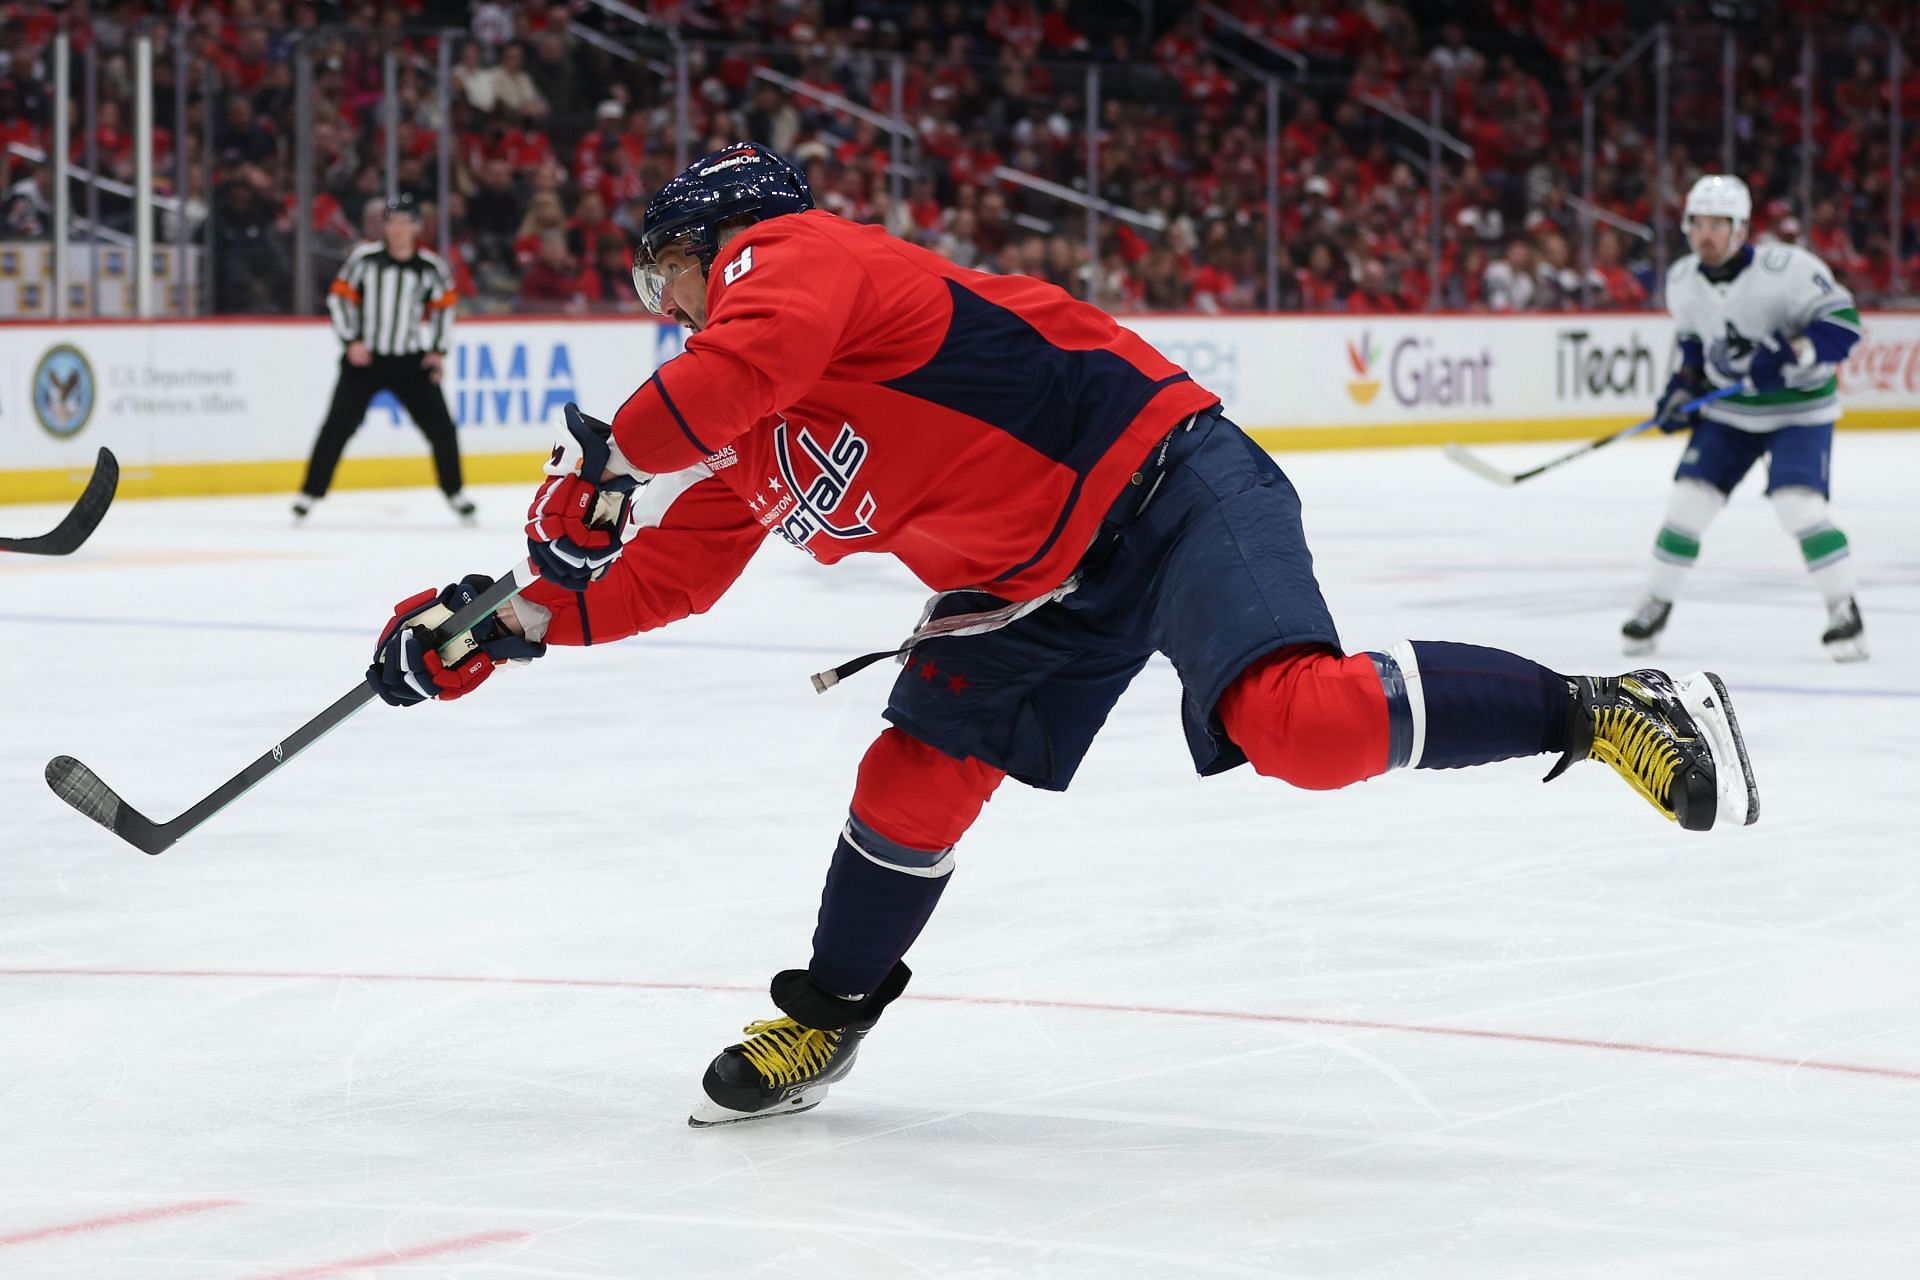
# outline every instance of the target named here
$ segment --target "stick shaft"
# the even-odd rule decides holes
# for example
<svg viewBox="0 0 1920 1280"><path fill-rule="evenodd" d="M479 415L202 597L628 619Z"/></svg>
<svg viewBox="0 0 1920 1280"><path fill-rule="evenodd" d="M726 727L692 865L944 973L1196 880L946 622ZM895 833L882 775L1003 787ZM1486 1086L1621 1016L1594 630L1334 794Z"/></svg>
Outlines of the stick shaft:
<svg viewBox="0 0 1920 1280"><path fill-rule="evenodd" d="M364 680L268 750L185 813L165 825L165 829L176 841L252 788L375 699L373 688ZM525 569L507 573L434 633L438 647L464 636L523 589L526 584L516 578Z"/></svg>
<svg viewBox="0 0 1920 1280"><path fill-rule="evenodd" d="M364 680L175 819L156 824L127 804L83 764L66 756L49 762L46 780L61 800L148 854L158 854L212 817L368 704L377 696ZM535 578L531 567L523 564L500 579L433 633L436 647L443 647L462 637L525 588Z"/></svg>
<svg viewBox="0 0 1920 1280"><path fill-rule="evenodd" d="M1660 418L1652 418L1628 426L1580 446L1572 451L1521 472L1503 472L1458 445L1448 445L1447 455L1464 467L1498 483L1510 485L1520 483L1588 455L1616 442L1642 433L1658 425ZM1717 388L1688 402L1677 411L1681 414L1690 414L1711 403L1747 391L1745 384L1736 384L1728 387Z"/></svg>

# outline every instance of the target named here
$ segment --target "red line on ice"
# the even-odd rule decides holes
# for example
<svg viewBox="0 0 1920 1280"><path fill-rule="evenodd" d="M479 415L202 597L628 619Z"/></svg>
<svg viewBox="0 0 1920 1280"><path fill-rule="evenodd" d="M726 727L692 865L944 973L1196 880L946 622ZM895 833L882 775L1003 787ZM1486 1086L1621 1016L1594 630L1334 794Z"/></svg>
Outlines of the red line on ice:
<svg viewBox="0 0 1920 1280"><path fill-rule="evenodd" d="M1687 1047L1667 1046L1534 1033L1285 1014L1011 997L909 994L902 1000L986 1006L1044 1008L1390 1032L1591 1049L1648 1055L1716 1060L1817 1071L1920 1081L1920 1070L1825 1061ZM0 977L213 978L217 979L388 982L560 987L681 992L764 994L764 988L722 984L662 983L611 979L288 971L141 970L60 968L0 968Z"/></svg>
<svg viewBox="0 0 1920 1280"><path fill-rule="evenodd" d="M487 1232L325 1263L293 1271L273 1273L258 1280L312 1280L377 1266L406 1263L530 1238L532 1232L512 1230Z"/></svg>
<svg viewBox="0 0 1920 1280"><path fill-rule="evenodd" d="M201 1200L152 1207L104 1217L43 1227L0 1237L0 1247L20 1245L37 1241L71 1236L121 1226L134 1225L236 1205L238 1200Z"/></svg>

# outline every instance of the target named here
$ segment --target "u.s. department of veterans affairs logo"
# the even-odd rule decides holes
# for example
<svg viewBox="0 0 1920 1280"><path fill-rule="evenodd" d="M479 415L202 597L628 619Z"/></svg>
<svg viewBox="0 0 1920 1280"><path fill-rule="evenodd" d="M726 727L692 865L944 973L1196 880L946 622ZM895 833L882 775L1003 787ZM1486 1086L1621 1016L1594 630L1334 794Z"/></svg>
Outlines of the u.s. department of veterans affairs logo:
<svg viewBox="0 0 1920 1280"><path fill-rule="evenodd" d="M95 406L96 386L94 374L85 356L74 346L63 344L51 348L39 361L32 378L32 395L35 414L43 428L56 437L66 438L77 434L87 423Z"/></svg>

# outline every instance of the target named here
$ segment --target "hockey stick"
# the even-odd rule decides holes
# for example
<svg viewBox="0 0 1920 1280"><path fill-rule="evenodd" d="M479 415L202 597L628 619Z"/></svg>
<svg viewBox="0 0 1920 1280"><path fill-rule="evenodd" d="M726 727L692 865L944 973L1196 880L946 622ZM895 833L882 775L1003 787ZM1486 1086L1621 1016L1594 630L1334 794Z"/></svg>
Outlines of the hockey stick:
<svg viewBox="0 0 1920 1280"><path fill-rule="evenodd" d="M1620 440L1632 437L1658 425L1660 419L1656 417L1634 424L1592 441L1568 453L1537 466L1517 473L1502 471L1457 443L1447 443L1443 451L1447 458L1469 471L1499 485L1512 486L1592 453ZM1682 415L1692 413L1713 402L1746 391L1745 383L1718 388L1686 403L1677 412Z"/></svg>
<svg viewBox="0 0 1920 1280"><path fill-rule="evenodd" d="M67 555L78 549L100 523L115 495L119 473L117 460L108 448L102 447L98 452L95 468L76 504L51 532L36 537L20 538L0 537L0 551L49 556Z"/></svg>
<svg viewBox="0 0 1920 1280"><path fill-rule="evenodd" d="M127 804L86 765L69 756L54 757L45 768L46 782L64 802L146 854L156 855L170 847L376 698L371 686L363 681L184 813L170 821L156 823ZM430 635L442 653L534 580L531 567L523 565L510 572Z"/></svg>

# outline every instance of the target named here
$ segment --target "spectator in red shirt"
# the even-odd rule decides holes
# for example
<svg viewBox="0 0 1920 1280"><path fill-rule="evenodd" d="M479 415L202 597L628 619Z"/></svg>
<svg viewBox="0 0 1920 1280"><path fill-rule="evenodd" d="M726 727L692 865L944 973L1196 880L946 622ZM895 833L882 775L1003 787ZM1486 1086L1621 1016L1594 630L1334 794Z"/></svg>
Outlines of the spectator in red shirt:
<svg viewBox="0 0 1920 1280"><path fill-rule="evenodd" d="M565 235L558 231L550 231L540 237L535 258L521 278L520 300L523 304L542 309L579 309L601 297L601 279L595 271L583 268L567 251Z"/></svg>
<svg viewBox="0 0 1920 1280"><path fill-rule="evenodd" d="M1308 97L1300 100L1293 118L1282 130L1282 145L1284 153L1291 158L1317 157L1323 149L1329 128L1321 118L1315 99Z"/></svg>
<svg viewBox="0 0 1920 1280"><path fill-rule="evenodd" d="M639 309L639 301L632 288L632 252L626 237L615 228L611 233L606 233L595 243L592 269L598 280L600 301L624 311Z"/></svg>
<svg viewBox="0 0 1920 1280"><path fill-rule="evenodd" d="M1332 310L1340 296L1344 273L1340 270L1331 246L1325 240L1316 240L1309 251L1306 266L1296 272L1302 309L1310 311Z"/></svg>
<svg viewBox="0 0 1920 1280"><path fill-rule="evenodd" d="M1370 257L1362 262L1357 282L1345 300L1346 311L1358 314L1393 314L1402 311L1401 303L1389 287L1386 270L1379 259Z"/></svg>
<svg viewBox="0 0 1920 1280"><path fill-rule="evenodd" d="M541 254L544 238L549 234L560 234L564 246L567 220L561 200L556 192L542 191L533 193L528 204L526 214L516 234L513 247L515 261L523 270L532 265Z"/></svg>
<svg viewBox="0 0 1920 1280"><path fill-rule="evenodd" d="M1843 276L1860 275L1866 265L1855 245L1850 230L1833 200L1823 200L1816 205L1811 227L1808 232L1809 248Z"/></svg>
<svg viewBox="0 0 1920 1280"><path fill-rule="evenodd" d="M1038 49L1044 36L1044 23L1032 0L997 0L988 11L984 26L992 38L1019 51L1022 56L1031 57Z"/></svg>
<svg viewBox="0 0 1920 1280"><path fill-rule="evenodd" d="M1074 24L1070 11L1072 0L1051 0L1042 22L1042 43L1048 55L1084 55L1089 49L1088 37Z"/></svg>
<svg viewBox="0 0 1920 1280"><path fill-rule="evenodd" d="M599 244L609 237L627 244L625 232L609 218L604 199L598 191L588 190L580 195L573 217L568 222L566 231L569 254L583 261L592 261L596 259Z"/></svg>
<svg viewBox="0 0 1920 1280"><path fill-rule="evenodd" d="M1647 294L1643 285L1622 263L1624 244L1620 233L1612 228L1602 228L1597 235L1594 273L1603 291L1603 306L1615 309L1638 309L1646 304Z"/></svg>

